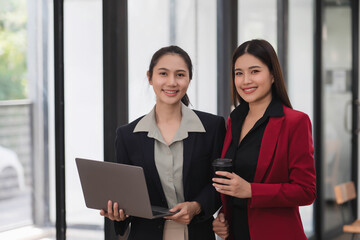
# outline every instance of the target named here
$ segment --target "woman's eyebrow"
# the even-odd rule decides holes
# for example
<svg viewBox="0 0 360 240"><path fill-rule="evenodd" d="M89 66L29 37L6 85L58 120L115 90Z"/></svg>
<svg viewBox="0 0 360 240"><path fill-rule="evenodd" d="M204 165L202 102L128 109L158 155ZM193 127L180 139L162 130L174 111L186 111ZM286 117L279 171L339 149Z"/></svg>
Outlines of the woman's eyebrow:
<svg viewBox="0 0 360 240"><path fill-rule="evenodd" d="M261 68L260 66L254 65L255 66L251 66L247 69ZM243 69L239 68L235 68L237 69L234 69L234 71L240 71Z"/></svg>
<svg viewBox="0 0 360 240"><path fill-rule="evenodd" d="M169 69L162 67L160 68L159 68L155 71L171 71ZM186 72L186 70L182 69L177 69L179 70L175 70L175 72Z"/></svg>
<svg viewBox="0 0 360 240"><path fill-rule="evenodd" d="M249 69L260 68L262 67L255 65L250 67L249 68Z"/></svg>

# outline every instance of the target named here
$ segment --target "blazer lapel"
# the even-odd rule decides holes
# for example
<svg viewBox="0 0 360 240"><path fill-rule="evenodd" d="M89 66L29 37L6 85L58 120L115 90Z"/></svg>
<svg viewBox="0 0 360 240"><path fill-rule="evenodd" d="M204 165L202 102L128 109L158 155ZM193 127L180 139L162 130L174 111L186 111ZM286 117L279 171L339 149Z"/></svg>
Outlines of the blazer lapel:
<svg viewBox="0 0 360 240"><path fill-rule="evenodd" d="M147 159L144 163L146 170L149 174L151 176L151 180L154 182L154 186L156 186L156 188L161 195L162 198L165 199L165 195L163 191L159 175L156 166L154 156L154 141L156 141L152 138L147 137L146 133L145 133L143 138L142 145L141 143L143 150L143 159Z"/></svg>
<svg viewBox="0 0 360 240"><path fill-rule="evenodd" d="M254 179L254 182L261 182L273 158L273 156L276 146L279 135L284 118L284 116L280 117L270 117L269 121L265 130L262 141L258 160L257 166Z"/></svg>
<svg viewBox="0 0 360 240"><path fill-rule="evenodd" d="M231 119L229 115L227 122L227 126L226 130L227 129L225 137L222 151L221 156L221 158L224 158L231 143L232 139L231 124Z"/></svg>
<svg viewBox="0 0 360 240"><path fill-rule="evenodd" d="M184 195L186 199L188 187L187 189L188 184L188 178L189 170L191 166L191 158L193 150L194 142L197 134L195 133L189 133L188 137L187 138L183 140L183 175Z"/></svg>

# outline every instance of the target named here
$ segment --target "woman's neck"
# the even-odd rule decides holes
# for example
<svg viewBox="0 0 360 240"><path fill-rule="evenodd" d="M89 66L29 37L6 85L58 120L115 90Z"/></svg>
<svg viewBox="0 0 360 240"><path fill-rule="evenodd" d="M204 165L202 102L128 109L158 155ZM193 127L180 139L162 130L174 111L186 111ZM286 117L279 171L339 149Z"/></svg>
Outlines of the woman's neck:
<svg viewBox="0 0 360 240"><path fill-rule="evenodd" d="M250 116L259 119L263 116L267 108L272 100L272 97L264 99L263 100L263 101L253 103L249 103L249 109L248 116Z"/></svg>
<svg viewBox="0 0 360 240"><path fill-rule="evenodd" d="M171 122L177 121L181 122L182 115L181 108L181 102L178 104L171 105L165 104L161 104L157 103L155 107L156 119L157 124L165 124Z"/></svg>

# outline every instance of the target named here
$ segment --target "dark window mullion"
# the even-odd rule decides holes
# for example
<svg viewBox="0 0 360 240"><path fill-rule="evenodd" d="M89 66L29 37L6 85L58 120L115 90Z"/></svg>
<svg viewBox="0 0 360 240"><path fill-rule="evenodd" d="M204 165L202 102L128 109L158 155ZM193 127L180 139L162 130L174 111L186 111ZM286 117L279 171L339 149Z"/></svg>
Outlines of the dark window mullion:
<svg viewBox="0 0 360 240"><path fill-rule="evenodd" d="M66 240L66 218L65 195L65 144L64 121L64 23L63 19L64 15L64 0L54 0L54 50L55 94L55 138L56 184L56 234L57 240Z"/></svg>
<svg viewBox="0 0 360 240"><path fill-rule="evenodd" d="M314 132L315 164L317 184L317 198L315 202L314 216L315 222L315 239L323 240L324 230L324 203L325 205L323 190L323 170L324 172L322 161L322 136L321 138L322 130L322 61L322 44L323 4L323 0L316 0L314 3L314 18L315 22L314 24L315 28L314 41L314 88L313 92L314 98L314 122L313 126Z"/></svg>
<svg viewBox="0 0 360 240"><path fill-rule="evenodd" d="M277 52L280 63L282 68L283 74L285 81L285 83L288 83L288 75L287 77L288 67L287 57L288 55L288 24L289 20L288 19L288 0L277 0Z"/></svg>
<svg viewBox="0 0 360 240"><path fill-rule="evenodd" d="M104 161L115 161L115 148L114 144L116 127L128 123L128 54L127 5L127 0L120 1L116 0L103 0L103 77L104 123ZM117 240L112 221L105 219L105 240Z"/></svg>
<svg viewBox="0 0 360 240"><path fill-rule="evenodd" d="M352 136L352 164L351 162L352 170L351 177L355 184L355 186L358 186L357 181L358 183L358 133L359 125L358 120L359 122L358 116L360 107L359 102L359 89L358 91L359 83L359 69L358 71L359 63L359 4L358 0L351 0L352 20L352 85L353 103L352 116L352 127L353 131ZM352 212L354 212L357 218L357 211L358 207L357 205L357 201L352 201Z"/></svg>
<svg viewBox="0 0 360 240"><path fill-rule="evenodd" d="M237 41L237 32L238 34L237 23L238 1L236 0L222 1L224 0L218 0L217 3L217 113L222 116L226 118L229 116L231 103L230 85L231 81L231 64L232 54L238 44Z"/></svg>

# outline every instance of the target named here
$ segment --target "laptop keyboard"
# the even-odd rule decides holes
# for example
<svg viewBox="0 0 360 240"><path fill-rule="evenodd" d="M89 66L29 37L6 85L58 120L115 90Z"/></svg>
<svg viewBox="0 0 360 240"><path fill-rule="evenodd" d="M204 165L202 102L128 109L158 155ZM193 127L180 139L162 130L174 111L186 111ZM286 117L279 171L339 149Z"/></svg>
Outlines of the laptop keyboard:
<svg viewBox="0 0 360 240"><path fill-rule="evenodd" d="M165 212L153 210L152 212L154 216L164 214Z"/></svg>

